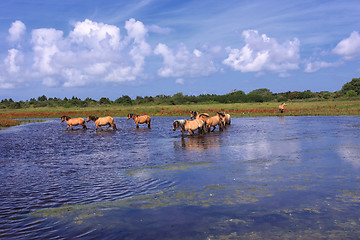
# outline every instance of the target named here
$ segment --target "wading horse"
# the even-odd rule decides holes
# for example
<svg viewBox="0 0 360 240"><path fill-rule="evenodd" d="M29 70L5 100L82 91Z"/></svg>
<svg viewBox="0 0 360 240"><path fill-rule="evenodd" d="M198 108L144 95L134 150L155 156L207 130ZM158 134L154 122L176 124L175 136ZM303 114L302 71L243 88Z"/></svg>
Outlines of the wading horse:
<svg viewBox="0 0 360 240"><path fill-rule="evenodd" d="M286 103L281 103L283 104L279 105L279 112L282 113L284 112L284 106L288 106L287 105Z"/></svg>
<svg viewBox="0 0 360 240"><path fill-rule="evenodd" d="M61 117L61 122L66 121L67 125L68 123L67 130L69 129L69 126L72 130L73 128L73 126L82 125L84 130L85 129L87 128L87 127L85 123L85 120L82 118L72 118L68 116L65 116L65 115Z"/></svg>
<svg viewBox="0 0 360 240"><path fill-rule="evenodd" d="M214 128L210 131L212 132L216 129L216 125L220 126L219 127L219 131L222 131L224 126L223 123L225 116L223 113L219 112L216 112L218 113L214 116L210 117L209 115L205 114L200 114L198 118L198 119L203 120L206 124L206 128L209 133L210 130L212 126Z"/></svg>
<svg viewBox="0 0 360 240"><path fill-rule="evenodd" d="M202 133L205 129L205 124L202 120L198 119L191 120L183 119L181 120L175 120L173 124L173 130L174 132L177 128L181 128L182 136L186 130L187 131L192 135L194 134L194 131L198 130L199 133Z"/></svg>
<svg viewBox="0 0 360 240"><path fill-rule="evenodd" d="M96 125L96 130L97 130L99 126L101 130L103 130L102 126L108 125L110 128L110 126L115 130L117 129L116 126L114 119L111 116L103 117L89 116L86 121L88 122L93 120Z"/></svg>
<svg viewBox="0 0 360 240"><path fill-rule="evenodd" d="M151 120L150 116L146 115L141 115L141 116L134 114L130 113L129 115L128 113L127 119L130 120L128 119L132 118L136 124L136 128L139 128L139 124L144 124L145 122L148 126L149 129L151 126Z"/></svg>
<svg viewBox="0 0 360 240"><path fill-rule="evenodd" d="M231 118L230 114L227 114L224 112L221 113L225 116L223 119L223 124L225 128L227 125L231 125Z"/></svg>

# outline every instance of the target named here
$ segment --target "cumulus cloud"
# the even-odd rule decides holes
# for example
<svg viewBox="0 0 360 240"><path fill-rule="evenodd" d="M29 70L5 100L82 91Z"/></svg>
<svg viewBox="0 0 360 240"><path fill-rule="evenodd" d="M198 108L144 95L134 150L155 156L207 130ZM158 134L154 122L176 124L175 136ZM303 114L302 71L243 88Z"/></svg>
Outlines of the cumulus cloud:
<svg viewBox="0 0 360 240"><path fill-rule="evenodd" d="M153 52L157 55L161 55L163 58L163 65L158 71L158 75L162 77L181 77L185 76L194 77L203 76L207 76L216 71L216 68L210 56L196 49L192 52L189 51L184 44L181 44L179 48L175 52L166 45L161 43L159 43Z"/></svg>
<svg viewBox="0 0 360 240"><path fill-rule="evenodd" d="M134 81L143 74L145 65L145 58L152 53L151 47L146 40L148 31L146 27L142 22L131 19L127 21L124 26L128 34L123 37L120 34L120 29L116 26L92 21L87 19L81 22L76 22L73 29L66 37L62 31L50 28L36 29L31 32L31 41L33 52L33 59L32 72L34 77L43 79L42 83L47 86L58 86L59 84L65 87L79 87L95 81L116 82Z"/></svg>
<svg viewBox="0 0 360 240"><path fill-rule="evenodd" d="M33 65L34 69L38 70L42 74L55 74L59 72L59 68L55 66L56 64L54 57L62 50L59 48L62 44L61 43L63 39L63 32L58 30L52 29L37 29L32 31L32 37L31 42L33 45L34 57L34 61Z"/></svg>
<svg viewBox="0 0 360 240"><path fill-rule="evenodd" d="M316 72L317 71L323 68L335 67L339 66L345 63L343 62L349 61L360 55L360 35L357 31L353 31L348 38L346 38L339 42L336 46L332 51L333 55L334 54L340 55L343 58L339 60L334 62L330 62L318 60L307 60L305 64L305 68L304 71L308 73Z"/></svg>
<svg viewBox="0 0 360 240"><path fill-rule="evenodd" d="M26 29L26 28L25 24L20 21L16 20L18 21L13 22L9 30L8 29L9 35L7 39L9 39L7 40L13 43L19 42L25 33Z"/></svg>
<svg viewBox="0 0 360 240"><path fill-rule="evenodd" d="M77 22L74 27L74 30L70 32L69 37L70 41L77 44L79 46L90 49L101 50L109 48L116 51L120 46L120 29L113 25L106 25L108 24L94 22L88 19L84 20L86 21L81 22Z"/></svg>
<svg viewBox="0 0 360 240"><path fill-rule="evenodd" d="M235 70L243 72L253 72L268 71L278 73L283 76L288 70L295 70L299 68L300 57L299 53L300 41L296 38L292 41L286 41L280 45L276 39L267 37L265 34L259 35L258 31L254 30L247 30L242 33L246 45L240 49L228 47L226 49L228 53L228 57L222 63L229 66Z"/></svg>
<svg viewBox="0 0 360 240"><path fill-rule="evenodd" d="M5 59L4 62L7 70L9 74L11 74L18 73L20 69L19 63L20 65L23 61L23 56L21 52L19 50L15 49L11 49L9 50L8 51L8 55Z"/></svg>
<svg viewBox="0 0 360 240"><path fill-rule="evenodd" d="M346 60L350 60L354 58L355 57L360 56L360 36L359 32L355 31L353 31L349 37L340 41L337 45L333 50L334 53L340 55Z"/></svg>

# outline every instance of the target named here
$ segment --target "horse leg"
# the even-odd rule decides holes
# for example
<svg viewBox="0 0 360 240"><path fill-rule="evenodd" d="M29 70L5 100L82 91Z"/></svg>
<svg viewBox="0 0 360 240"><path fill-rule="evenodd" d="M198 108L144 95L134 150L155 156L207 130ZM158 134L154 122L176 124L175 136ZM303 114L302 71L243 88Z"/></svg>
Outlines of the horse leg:
<svg viewBox="0 0 360 240"><path fill-rule="evenodd" d="M115 130L117 129L115 122L114 122L112 126L114 131Z"/></svg>
<svg viewBox="0 0 360 240"><path fill-rule="evenodd" d="M217 126L213 126L213 130L212 128L211 132L215 132L214 131L216 127Z"/></svg>
<svg viewBox="0 0 360 240"><path fill-rule="evenodd" d="M191 134L189 135L193 135L193 131L189 129L188 132Z"/></svg>
<svg viewBox="0 0 360 240"><path fill-rule="evenodd" d="M138 122L136 122L136 128L139 128Z"/></svg>
<svg viewBox="0 0 360 240"><path fill-rule="evenodd" d="M151 120L150 120L146 123L148 124L148 128L150 128L151 122Z"/></svg>

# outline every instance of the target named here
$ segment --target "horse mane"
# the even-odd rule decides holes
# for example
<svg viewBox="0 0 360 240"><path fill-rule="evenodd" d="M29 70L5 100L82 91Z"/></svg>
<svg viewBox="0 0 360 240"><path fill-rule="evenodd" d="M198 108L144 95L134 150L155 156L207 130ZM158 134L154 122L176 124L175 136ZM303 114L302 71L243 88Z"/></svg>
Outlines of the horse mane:
<svg viewBox="0 0 360 240"><path fill-rule="evenodd" d="M131 113L128 114L128 115L130 118L135 117L139 117L139 115Z"/></svg>
<svg viewBox="0 0 360 240"><path fill-rule="evenodd" d="M223 117L225 117L225 113L223 112L216 112Z"/></svg>
<svg viewBox="0 0 360 240"><path fill-rule="evenodd" d="M185 126L186 120L184 119L179 119L181 120L176 120L175 119L174 124L177 123L178 123L180 128L184 129L184 124Z"/></svg>
<svg viewBox="0 0 360 240"><path fill-rule="evenodd" d="M203 113L199 115L199 117L203 116L207 117L211 117L207 114Z"/></svg>

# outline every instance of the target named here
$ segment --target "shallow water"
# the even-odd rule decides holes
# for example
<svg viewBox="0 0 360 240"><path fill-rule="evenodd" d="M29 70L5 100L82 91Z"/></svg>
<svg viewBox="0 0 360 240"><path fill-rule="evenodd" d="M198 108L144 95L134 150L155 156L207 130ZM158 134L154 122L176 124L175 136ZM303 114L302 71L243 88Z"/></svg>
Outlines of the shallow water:
<svg viewBox="0 0 360 240"><path fill-rule="evenodd" d="M153 118L151 130L144 125L136 130L133 121L115 117L118 131L108 129L96 133L94 123L88 123L88 130L78 129L67 131L65 123L60 123L60 119L52 119L10 128L0 131L0 238L12 239L51 238L114 239L283 239L359 238L360 229L360 116L329 116L323 117L283 117L233 118L232 125L222 132L217 131L203 136L196 135L182 137L180 131L172 132L172 123L176 118Z"/></svg>

